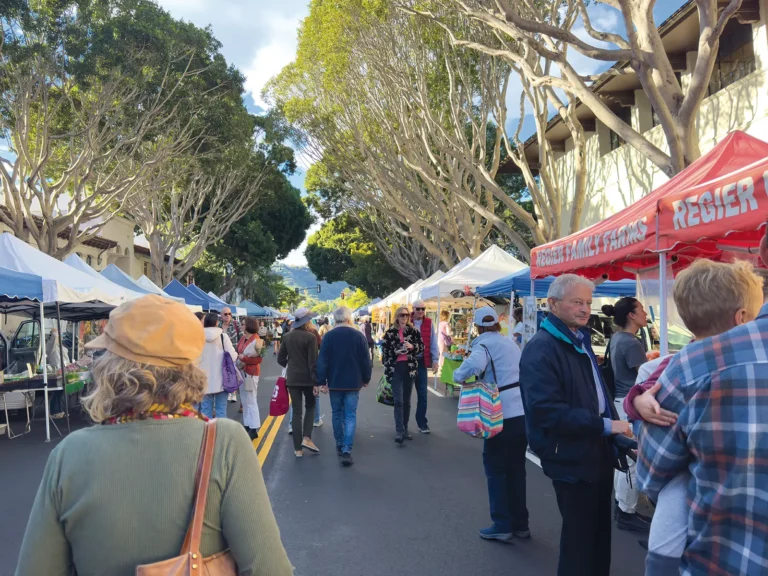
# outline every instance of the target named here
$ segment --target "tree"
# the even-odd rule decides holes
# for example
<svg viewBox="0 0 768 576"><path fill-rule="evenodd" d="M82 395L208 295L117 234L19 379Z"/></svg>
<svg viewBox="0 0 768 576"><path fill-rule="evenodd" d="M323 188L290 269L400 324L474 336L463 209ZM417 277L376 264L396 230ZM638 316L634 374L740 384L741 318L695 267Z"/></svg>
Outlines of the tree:
<svg viewBox="0 0 768 576"><path fill-rule="evenodd" d="M28 4L0 16L3 37L0 41L0 131L9 151L0 158L0 176L4 200L0 220L24 241L31 236L41 250L60 259L79 244L97 235L107 221L123 209L145 177L179 155L188 152L200 136L195 120L197 105L186 98L188 85L195 84L200 71L189 43L168 41L187 37L187 27L176 22L149 0L71 1L56 2L41 0L33 11ZM65 246L59 246L60 237L66 238Z"/></svg>
<svg viewBox="0 0 768 576"><path fill-rule="evenodd" d="M684 93L653 18L654 0L605 0L601 3L618 11L626 31L626 38L619 34L595 28L587 8L588 0L524 0L513 5L506 0L436 0L433 4L442 8L460 12L480 24L505 43L503 47L482 42L460 39L453 35L456 44L468 46L483 53L497 55L517 64L530 53L551 62L556 66L548 70L525 68L524 72L531 85L559 88L568 94L571 105L577 100L587 106L597 118L626 142L638 150L670 177L679 172L700 156L696 119L700 105L706 94L716 59L720 38L730 18L737 16L743 0L695 0L699 19L699 42L690 82ZM619 63L606 74L624 74L629 69L636 74L663 129L669 153L662 150L616 115L601 96L591 88L597 77L580 75L568 57L574 51L593 60ZM407 2L402 7L435 18L435 12ZM453 33L451 22L438 17L449 32ZM581 25L587 37L575 31Z"/></svg>
<svg viewBox="0 0 768 576"><path fill-rule="evenodd" d="M359 288L371 297L383 297L394 291L399 287L408 285L411 281L396 271L387 261L375 244L358 224L354 218L347 214L342 214L324 223L321 229L309 238L305 254L310 269L318 279L330 282L343 281L352 286Z"/></svg>

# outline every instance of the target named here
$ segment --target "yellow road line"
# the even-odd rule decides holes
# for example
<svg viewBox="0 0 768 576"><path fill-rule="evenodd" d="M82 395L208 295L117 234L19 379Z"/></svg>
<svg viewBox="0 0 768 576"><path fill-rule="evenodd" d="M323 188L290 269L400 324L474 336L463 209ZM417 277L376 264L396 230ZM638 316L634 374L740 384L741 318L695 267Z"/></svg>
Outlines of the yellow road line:
<svg viewBox="0 0 768 576"><path fill-rule="evenodd" d="M276 436L285 417L283 414L282 416L276 417L260 450L257 454L260 464L262 467L272 447Z"/></svg>
<svg viewBox="0 0 768 576"><path fill-rule="evenodd" d="M254 449L258 450L259 445L262 443L266 435L268 434L270 425L273 421L274 417L270 415L266 419L260 428L261 435L257 438L252 441Z"/></svg>

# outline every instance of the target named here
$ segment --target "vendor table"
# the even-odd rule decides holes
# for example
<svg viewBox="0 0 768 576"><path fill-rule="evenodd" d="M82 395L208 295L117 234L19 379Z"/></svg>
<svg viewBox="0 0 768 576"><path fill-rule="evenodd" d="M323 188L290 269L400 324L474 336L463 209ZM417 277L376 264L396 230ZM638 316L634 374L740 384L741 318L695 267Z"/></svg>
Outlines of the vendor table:
<svg viewBox="0 0 768 576"><path fill-rule="evenodd" d="M456 388L460 390L461 386L453 380L453 373L463 362L463 360L455 360L447 358L443 358L443 364L440 376L440 382L446 385L446 393L450 387L451 396ZM474 381L474 378L470 378L469 382Z"/></svg>
<svg viewBox="0 0 768 576"><path fill-rule="evenodd" d="M2 398L4 412L6 420L6 432L9 439L13 439L28 433L31 431L31 423L34 417L34 399L36 391L46 391L42 374L30 378L17 381L5 382L0 385L0 395ZM26 420L24 431L18 434L13 432L10 423L6 398L6 394L10 392L20 392L24 393L28 400L25 404ZM48 381L48 385L47 389L49 393L63 390L60 384L60 377L50 375ZM82 388L82 383L74 382L75 387L66 386L69 394ZM61 437L61 433L53 419L49 419ZM33 413L30 415L29 405L33 406ZM77 384L81 384L80 388L76 387Z"/></svg>

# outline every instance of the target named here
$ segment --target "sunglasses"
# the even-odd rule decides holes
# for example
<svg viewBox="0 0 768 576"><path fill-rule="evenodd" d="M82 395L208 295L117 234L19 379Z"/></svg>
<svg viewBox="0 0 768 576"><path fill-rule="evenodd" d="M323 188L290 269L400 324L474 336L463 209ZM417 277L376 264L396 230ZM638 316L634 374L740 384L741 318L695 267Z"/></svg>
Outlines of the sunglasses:
<svg viewBox="0 0 768 576"><path fill-rule="evenodd" d="M401 313L403 314L399 314L398 317L408 317L411 315L407 313Z"/></svg>
<svg viewBox="0 0 768 576"><path fill-rule="evenodd" d="M425 308L421 307L422 308L414 308L415 311L425 311Z"/></svg>
<svg viewBox="0 0 768 576"><path fill-rule="evenodd" d="M222 314L222 316L232 316L232 314L230 313L226 313Z"/></svg>

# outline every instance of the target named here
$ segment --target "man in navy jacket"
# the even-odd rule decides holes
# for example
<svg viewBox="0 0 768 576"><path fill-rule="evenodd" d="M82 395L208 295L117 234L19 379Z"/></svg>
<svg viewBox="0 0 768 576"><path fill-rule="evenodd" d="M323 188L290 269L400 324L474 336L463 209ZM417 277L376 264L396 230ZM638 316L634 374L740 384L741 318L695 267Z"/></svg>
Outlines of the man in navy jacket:
<svg viewBox="0 0 768 576"><path fill-rule="evenodd" d="M336 326L323 337L316 368L317 379L320 386L326 386L330 393L333 429L338 453L341 457L342 466L350 466L354 463L351 454L356 424L356 413L359 396L359 390L370 382L372 371L372 366L366 337L352 325L352 311L345 306L334 311L334 318Z"/></svg>
<svg viewBox="0 0 768 576"><path fill-rule="evenodd" d="M609 576L611 549L613 466L616 456L611 436L621 434L631 437L629 422L620 421L603 381L592 349L587 325L591 311L593 283L579 275L567 274L557 278L548 289L549 316L544 320L539 331L524 348L521 360L520 381L530 446L540 459L544 473L552 479L562 519L558 576Z"/></svg>

